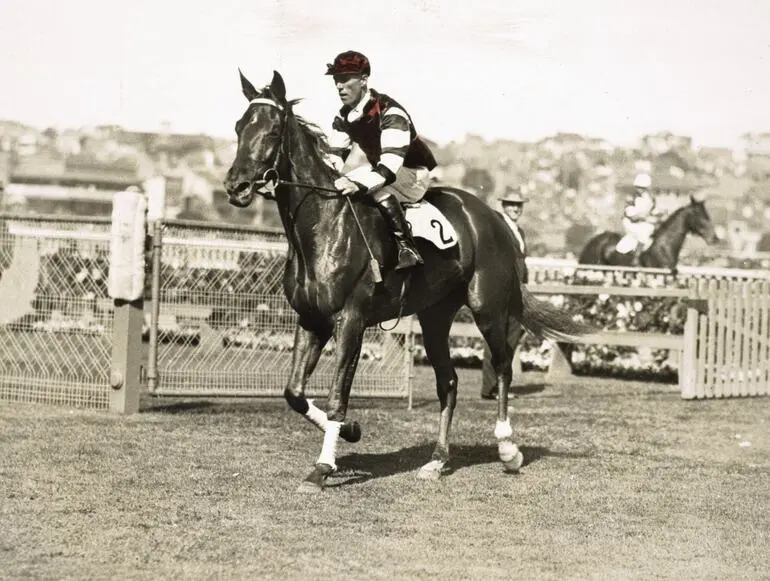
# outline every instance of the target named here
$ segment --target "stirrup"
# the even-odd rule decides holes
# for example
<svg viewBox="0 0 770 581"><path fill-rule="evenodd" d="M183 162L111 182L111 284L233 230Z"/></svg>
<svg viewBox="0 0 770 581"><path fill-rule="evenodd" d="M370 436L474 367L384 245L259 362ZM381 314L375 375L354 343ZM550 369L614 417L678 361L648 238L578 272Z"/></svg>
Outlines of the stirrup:
<svg viewBox="0 0 770 581"><path fill-rule="evenodd" d="M395 268L395 270L399 270L412 267L423 264L423 260L419 254L415 249L411 248L404 243L398 243L398 263Z"/></svg>

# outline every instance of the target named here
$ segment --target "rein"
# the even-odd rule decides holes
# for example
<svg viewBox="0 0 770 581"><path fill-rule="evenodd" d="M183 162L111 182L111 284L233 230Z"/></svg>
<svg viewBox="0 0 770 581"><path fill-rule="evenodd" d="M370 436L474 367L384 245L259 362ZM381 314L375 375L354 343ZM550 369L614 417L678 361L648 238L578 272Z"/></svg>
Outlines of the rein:
<svg viewBox="0 0 770 581"><path fill-rule="evenodd" d="M281 104L271 99L260 97L251 100L249 104L260 104L275 107L282 113L281 140L272 167L265 171L261 180L255 180L253 185L258 185L258 191L267 198L276 199L275 192L279 186L286 186L306 188L320 195L320 191L336 194L332 196L322 196L328 198L335 198L340 196L337 189L315 184L286 180L280 177L279 167L287 136L289 115ZM379 263L376 258L354 207L349 196L344 196L351 211L358 229L361 234L370 258L369 265L376 285L383 281ZM402 317L406 287L406 282L410 277L406 277L402 285L399 301L400 305L399 313L396 326ZM380 323L380 329L385 330Z"/></svg>

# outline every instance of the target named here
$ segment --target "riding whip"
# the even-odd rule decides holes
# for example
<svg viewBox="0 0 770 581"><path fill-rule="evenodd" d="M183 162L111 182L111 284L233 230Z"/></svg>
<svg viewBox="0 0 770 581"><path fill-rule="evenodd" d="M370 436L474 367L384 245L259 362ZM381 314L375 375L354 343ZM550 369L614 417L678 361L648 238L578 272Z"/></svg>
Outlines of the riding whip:
<svg viewBox="0 0 770 581"><path fill-rule="evenodd" d="M350 208L358 228L361 234L370 257L369 263L375 283L381 283L383 279L381 273L379 264L373 253L366 236L350 198L346 195L346 200Z"/></svg>

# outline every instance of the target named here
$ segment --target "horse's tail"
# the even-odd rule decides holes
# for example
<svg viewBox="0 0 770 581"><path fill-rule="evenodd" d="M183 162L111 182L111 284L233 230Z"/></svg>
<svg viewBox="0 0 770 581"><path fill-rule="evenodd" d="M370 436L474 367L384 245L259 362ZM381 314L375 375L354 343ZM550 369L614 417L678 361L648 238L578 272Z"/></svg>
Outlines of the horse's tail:
<svg viewBox="0 0 770 581"><path fill-rule="evenodd" d="M538 300L523 284L521 288L522 304L520 323L529 331L537 337L558 341L571 342L581 336L597 332L598 330L584 323L574 320L572 315L546 301Z"/></svg>

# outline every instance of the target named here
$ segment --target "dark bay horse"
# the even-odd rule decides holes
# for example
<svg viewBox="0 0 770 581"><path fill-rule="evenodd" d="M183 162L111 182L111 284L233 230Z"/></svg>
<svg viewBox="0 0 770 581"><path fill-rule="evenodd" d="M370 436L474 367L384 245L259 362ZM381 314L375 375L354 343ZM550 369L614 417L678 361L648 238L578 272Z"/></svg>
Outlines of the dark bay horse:
<svg viewBox="0 0 770 581"><path fill-rule="evenodd" d="M532 297L520 283L520 274L516 270L518 246L501 216L473 195L454 188L432 188L425 196L449 218L457 233L460 244L442 251L418 238L418 246L426 264L411 269L395 271L396 246L380 214L366 196L343 197L332 188L338 174L326 161L328 146L322 133L292 112L294 101L287 101L283 78L275 71L271 84L259 92L241 73L241 86L249 105L236 125L238 141L236 157L224 183L231 205L247 207L257 194L275 198L289 244L283 283L286 298L298 315L291 371L283 394L289 405L324 432L323 447L314 468L302 484L300 490L322 490L328 475L336 469L336 446L339 437L353 443L362 437L358 423L347 418L348 401L366 327L416 312L422 328L425 348L434 369L440 409L438 439L431 460L417 473L420 478L439 479L449 458L449 436L459 383L449 354L448 337L454 315L463 304L468 305L491 351L500 396L495 431L499 456L506 470L517 471L524 460L513 439L507 401L513 351L506 341L508 325L520 324L538 336L564 341L592 330L572 320L568 314ZM323 347L333 336L336 342L336 369L324 412L305 397L305 386L319 359ZM382 268L382 282L377 282L366 243Z"/></svg>
<svg viewBox="0 0 770 581"><path fill-rule="evenodd" d="M673 270L676 268L681 250L687 235L691 233L699 235L710 245L719 241L704 203L691 196L691 203L678 209L659 225L653 234L651 246L638 255L638 266L650 268L665 268ZM579 264L590 264L620 266L635 266L636 257L634 252L623 254L616 251L616 246L621 238L621 233L606 231L589 240L579 257Z"/></svg>

